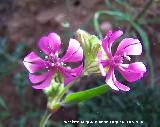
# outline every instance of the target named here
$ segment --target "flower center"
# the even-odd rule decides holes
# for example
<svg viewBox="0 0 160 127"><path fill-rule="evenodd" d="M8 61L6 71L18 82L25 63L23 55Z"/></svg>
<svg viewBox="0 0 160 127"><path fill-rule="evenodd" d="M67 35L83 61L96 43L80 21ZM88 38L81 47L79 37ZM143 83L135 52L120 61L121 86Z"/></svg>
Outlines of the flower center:
<svg viewBox="0 0 160 127"><path fill-rule="evenodd" d="M60 58L58 58L58 53L52 54L54 53L49 54L51 55L45 56L46 64L47 62L46 67L47 68L58 67L64 64L63 63L63 62L60 61Z"/></svg>
<svg viewBox="0 0 160 127"><path fill-rule="evenodd" d="M128 56L127 56L125 52L124 53L123 55L117 55L113 57L109 60L110 65L118 66L123 63L124 59L128 60L129 61L132 59Z"/></svg>
<svg viewBox="0 0 160 127"><path fill-rule="evenodd" d="M117 66L123 63L123 59L124 60L122 56L115 56L111 58L109 63L112 65Z"/></svg>

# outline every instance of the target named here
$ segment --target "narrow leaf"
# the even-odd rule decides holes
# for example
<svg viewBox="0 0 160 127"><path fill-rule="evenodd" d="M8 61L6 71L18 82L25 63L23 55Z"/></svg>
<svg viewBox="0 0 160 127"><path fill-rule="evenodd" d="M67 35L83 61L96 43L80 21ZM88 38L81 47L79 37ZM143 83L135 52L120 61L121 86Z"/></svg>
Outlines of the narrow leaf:
<svg viewBox="0 0 160 127"><path fill-rule="evenodd" d="M64 104L77 103L84 101L86 101L102 94L103 94L108 91L109 87L105 84L106 85L102 85L98 87L87 90L82 91L70 94L66 96L64 100Z"/></svg>
<svg viewBox="0 0 160 127"><path fill-rule="evenodd" d="M6 109L7 109L7 106L3 98L1 96L0 98L0 107L2 107Z"/></svg>

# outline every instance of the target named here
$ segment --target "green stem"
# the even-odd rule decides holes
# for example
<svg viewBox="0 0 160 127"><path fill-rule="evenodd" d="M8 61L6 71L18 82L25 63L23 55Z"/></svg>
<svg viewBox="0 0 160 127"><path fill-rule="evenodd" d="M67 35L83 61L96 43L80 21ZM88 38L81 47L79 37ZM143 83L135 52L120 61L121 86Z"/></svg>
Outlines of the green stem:
<svg viewBox="0 0 160 127"><path fill-rule="evenodd" d="M65 15L65 18L63 23L64 31L64 39L65 41L68 40L68 37L70 33L69 26L70 26L68 17L69 13L69 3L70 1L69 0L65 0L64 3L64 9L65 13L64 11Z"/></svg>
<svg viewBox="0 0 160 127"><path fill-rule="evenodd" d="M149 9L151 7L155 0L149 0L146 4L143 10L139 13L135 19L135 21L138 21L144 17Z"/></svg>
<svg viewBox="0 0 160 127"><path fill-rule="evenodd" d="M45 127L48 121L52 114L53 113L50 113L47 109L46 111L42 117L40 122L39 127Z"/></svg>
<svg viewBox="0 0 160 127"><path fill-rule="evenodd" d="M73 85L79 78L79 76L76 80L75 78L75 81L73 81L66 86L61 94L57 97L60 102L63 96Z"/></svg>
<svg viewBox="0 0 160 127"><path fill-rule="evenodd" d="M142 10L135 18L136 19L132 19L137 23L139 23L141 19L145 16L147 12L150 8L154 2L156 0L149 0L146 4ZM127 31L130 31L132 27L130 25L127 29Z"/></svg>

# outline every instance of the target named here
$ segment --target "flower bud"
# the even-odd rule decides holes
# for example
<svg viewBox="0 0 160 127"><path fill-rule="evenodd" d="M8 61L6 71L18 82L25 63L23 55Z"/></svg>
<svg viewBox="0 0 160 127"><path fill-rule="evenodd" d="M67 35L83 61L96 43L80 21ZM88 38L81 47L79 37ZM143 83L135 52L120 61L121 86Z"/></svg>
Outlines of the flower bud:
<svg viewBox="0 0 160 127"><path fill-rule="evenodd" d="M97 59L97 54L100 48L100 44L101 42L95 35L91 35L85 31L80 29L77 31L77 38L79 42L80 42L84 52L86 59L91 60L95 59L96 57Z"/></svg>
<svg viewBox="0 0 160 127"><path fill-rule="evenodd" d="M79 29L77 32L77 38L79 42L80 42L83 49L84 55L85 55L85 59L84 74L87 75L91 73L95 73L99 72L98 69L99 71L98 66L98 61L97 56L98 52L100 49L100 45L101 41L94 35L90 35L90 34L83 30Z"/></svg>

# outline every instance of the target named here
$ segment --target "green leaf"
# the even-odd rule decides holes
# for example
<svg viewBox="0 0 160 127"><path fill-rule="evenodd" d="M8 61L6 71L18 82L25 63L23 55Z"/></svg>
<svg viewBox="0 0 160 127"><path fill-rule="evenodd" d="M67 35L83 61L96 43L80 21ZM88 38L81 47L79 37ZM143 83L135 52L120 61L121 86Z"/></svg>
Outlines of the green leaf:
<svg viewBox="0 0 160 127"><path fill-rule="evenodd" d="M64 100L64 104L77 103L84 101L86 101L100 95L105 93L106 92L107 92L109 87L105 84L106 85L102 85L98 87L87 90L82 91L70 94L66 96Z"/></svg>
<svg viewBox="0 0 160 127"><path fill-rule="evenodd" d="M1 96L0 98L0 106L4 108L4 109L8 109L6 104L3 98Z"/></svg>
<svg viewBox="0 0 160 127"><path fill-rule="evenodd" d="M21 117L19 121L19 127L24 127L26 123L27 119L27 117L25 116L23 117Z"/></svg>
<svg viewBox="0 0 160 127"><path fill-rule="evenodd" d="M3 52L5 52L6 51L8 46L7 42L7 38L0 38L0 53Z"/></svg>

